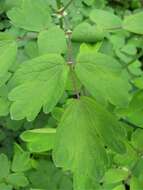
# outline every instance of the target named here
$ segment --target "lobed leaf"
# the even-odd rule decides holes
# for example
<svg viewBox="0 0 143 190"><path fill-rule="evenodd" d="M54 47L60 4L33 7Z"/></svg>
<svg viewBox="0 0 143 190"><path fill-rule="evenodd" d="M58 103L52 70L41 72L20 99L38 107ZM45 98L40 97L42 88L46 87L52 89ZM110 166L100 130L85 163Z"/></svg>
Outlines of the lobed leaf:
<svg viewBox="0 0 143 190"><path fill-rule="evenodd" d="M124 132L118 122L112 114L107 111L96 102L90 98L82 96L80 100L71 100L62 118L57 130L57 134L55 139L55 143L53 155L55 163L58 167L62 167L66 170L72 170L74 177L74 186L76 190L94 190L98 180L100 180L104 173L108 162L106 153L104 148L104 144L108 146L114 150L121 153L125 152L125 147L122 141L124 138ZM118 136L116 135L118 132Z"/></svg>
<svg viewBox="0 0 143 190"><path fill-rule="evenodd" d="M94 97L99 101L105 104L105 103L109 102L116 106L123 107L127 106L130 100L130 97L129 92L131 88L131 87L128 80L129 80L127 73L123 70L122 69L121 65L113 58L104 54L100 53L95 53L91 51L92 52L84 52L79 54L77 60L77 64L75 70L79 79L91 94Z"/></svg>
<svg viewBox="0 0 143 190"><path fill-rule="evenodd" d="M44 113L45 112L46 113L50 112L57 103L64 91L66 83L68 71L69 69L64 60L60 55L54 54L48 54L30 60L22 64L15 74L11 82L10 86L16 87L14 88L13 88L9 94L9 99L13 102L11 106L10 112L13 119L18 120L22 119L26 117L28 121L32 121L37 115L40 111L43 106Z"/></svg>

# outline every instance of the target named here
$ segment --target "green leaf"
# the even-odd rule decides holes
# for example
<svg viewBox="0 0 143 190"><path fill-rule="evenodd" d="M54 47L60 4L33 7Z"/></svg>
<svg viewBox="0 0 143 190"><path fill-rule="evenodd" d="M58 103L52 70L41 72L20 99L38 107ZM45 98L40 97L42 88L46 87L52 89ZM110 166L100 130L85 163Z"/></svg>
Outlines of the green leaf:
<svg viewBox="0 0 143 190"><path fill-rule="evenodd" d="M14 174L10 174L6 179L7 183L8 183L14 186L15 187L24 187L28 185L29 184L28 180L24 175L23 173L12 173Z"/></svg>
<svg viewBox="0 0 143 190"><path fill-rule="evenodd" d="M26 56L27 54L29 58L33 58L38 56L39 55L38 44L37 46L37 41L28 41L25 45L25 50Z"/></svg>
<svg viewBox="0 0 143 190"><path fill-rule="evenodd" d="M12 171L17 172L23 172L29 170L31 167L30 153L22 150L20 146L17 144L15 144L15 151L12 163Z"/></svg>
<svg viewBox="0 0 143 190"><path fill-rule="evenodd" d="M28 143L28 147L31 153L32 152L41 152L48 151L52 149L53 149L54 144L55 140L56 129L52 128L40 128L42 129L37 129L25 131L21 136L21 139L26 142Z"/></svg>
<svg viewBox="0 0 143 190"><path fill-rule="evenodd" d="M143 99L143 92L142 90L137 92L136 92L133 97L132 100L131 100L129 105L126 109L120 110L120 114L127 119L132 123L138 126L143 128L143 122L142 118L143 112L143 103L142 105Z"/></svg>
<svg viewBox="0 0 143 190"><path fill-rule="evenodd" d="M6 85L4 85L0 87L0 116L4 116L8 115L9 111L10 103L8 99L8 89Z"/></svg>
<svg viewBox="0 0 143 190"><path fill-rule="evenodd" d="M104 39L106 33L103 30L103 29L97 26L93 25L93 26L86 22L84 22L78 25L74 28L72 36L72 40L78 42L82 42L95 43L95 42L103 40L103 37Z"/></svg>
<svg viewBox="0 0 143 190"><path fill-rule="evenodd" d="M127 150L125 154L115 154L114 159L114 163L121 166L129 168L132 167L135 162L137 162L138 158L137 151L136 153L135 149L129 144L126 145L126 150Z"/></svg>
<svg viewBox="0 0 143 190"><path fill-rule="evenodd" d="M108 170L105 174L105 175L103 179L104 183L109 184L120 182L124 180L128 177L129 173L129 171L127 170L125 170L117 168L112 168Z"/></svg>
<svg viewBox="0 0 143 190"><path fill-rule="evenodd" d="M34 119L40 111L40 110L42 106L45 113L46 113L50 112L57 103L64 91L66 83L68 71L69 69L64 60L60 55L54 54L47 54L28 61L22 64L15 74L11 82L10 86L17 86L10 92L9 96L9 100L13 101L10 111L12 119L18 120L22 119L26 117L28 121L34 120Z"/></svg>
<svg viewBox="0 0 143 190"><path fill-rule="evenodd" d="M115 29L117 29L121 27L122 23L121 19L116 15L115 15L112 13L108 11L97 9L93 9L95 10L91 11L90 16L91 21L95 22L96 24L104 29L111 31Z"/></svg>
<svg viewBox="0 0 143 190"><path fill-rule="evenodd" d="M20 7L22 5L22 1L24 0L5 0L5 5L7 10L8 8L8 10L14 7Z"/></svg>
<svg viewBox="0 0 143 190"><path fill-rule="evenodd" d="M5 98L1 97L0 98L0 116L4 116L8 115L9 111L10 102Z"/></svg>
<svg viewBox="0 0 143 190"><path fill-rule="evenodd" d="M142 181L141 181L137 178L136 177L132 177L130 181L130 190L139 190L143 189L143 185Z"/></svg>
<svg viewBox="0 0 143 190"><path fill-rule="evenodd" d="M48 5L48 2L45 2L45 0L23 0L22 6L20 8L16 7L9 11L8 10L8 14L7 14L12 23L13 24L18 27L22 28L29 31L34 31L38 32L44 29L47 29L51 24L51 18Z"/></svg>
<svg viewBox="0 0 143 190"><path fill-rule="evenodd" d="M6 177L8 176L10 168L10 164L6 155L4 154L0 154L0 169L1 167L0 172L0 180L1 180Z"/></svg>
<svg viewBox="0 0 143 190"><path fill-rule="evenodd" d="M113 115L100 106L100 105L90 98L85 97L81 97L80 100L71 100L68 105L68 107L65 112L62 118L58 128L57 133L53 156L56 166L65 168L63 170L71 170L74 175L74 185L76 190L95 190L96 181L100 179L104 173L106 166L107 162L107 158L103 144L103 142L114 150L118 152L123 153L125 150L124 144L123 144L121 139L124 138L124 132L120 126L120 125Z"/></svg>
<svg viewBox="0 0 143 190"><path fill-rule="evenodd" d="M134 85L140 89L143 89L143 74L142 76L140 72L140 77L135 78L132 82L133 82Z"/></svg>
<svg viewBox="0 0 143 190"><path fill-rule="evenodd" d="M16 42L7 41L5 42L6 41L2 42L1 40L0 45L0 86L2 86L9 78L11 74L10 75L9 70L14 62L16 58L17 50L17 46Z"/></svg>
<svg viewBox="0 0 143 190"><path fill-rule="evenodd" d="M8 185L4 183L0 183L0 190L12 190L12 186L10 185Z"/></svg>
<svg viewBox="0 0 143 190"><path fill-rule="evenodd" d="M127 71L122 70L122 68L120 64L113 58L104 54L99 53L95 53L91 51L92 52L87 52L81 53L78 55L76 68L76 72L78 77L83 84L91 94L94 97L99 101L103 103L107 103L108 101L114 105L121 107L124 107L128 105L130 98L129 92L131 87L128 81L128 76L126 72Z"/></svg>
<svg viewBox="0 0 143 190"><path fill-rule="evenodd" d="M123 22L123 28L128 31L131 32L138 34L143 34L143 27L142 23L143 17L143 11L136 13L126 17L125 18Z"/></svg>
<svg viewBox="0 0 143 190"><path fill-rule="evenodd" d="M55 107L52 112L53 113L51 113L53 118L59 122L63 114L64 110L63 108L59 107Z"/></svg>
<svg viewBox="0 0 143 190"><path fill-rule="evenodd" d="M102 45L102 42L98 42L95 44L90 44L82 43L80 46L80 52L85 53L83 52L87 53L87 52L91 53L92 50L94 52L92 53L97 53L100 49Z"/></svg>
<svg viewBox="0 0 143 190"><path fill-rule="evenodd" d="M73 190L72 185L72 179L70 175L55 167L55 165L50 160L46 159L47 160L41 159L39 160L37 160L37 167L34 169L29 171L27 174L29 180L31 185L30 185L33 190L69 190Z"/></svg>
<svg viewBox="0 0 143 190"><path fill-rule="evenodd" d="M141 152L143 152L143 139L142 141L143 137L143 129L136 129L136 130L132 135L131 141L132 145L136 148L135 149Z"/></svg>
<svg viewBox="0 0 143 190"><path fill-rule="evenodd" d="M119 185L112 189L115 190L125 190L125 186L121 184L122 185Z"/></svg>
<svg viewBox="0 0 143 190"><path fill-rule="evenodd" d="M66 52L67 48L66 38L65 35L64 31L56 26L53 27L48 30L45 30L40 32L38 38L38 45L40 54L52 53L63 54Z"/></svg>

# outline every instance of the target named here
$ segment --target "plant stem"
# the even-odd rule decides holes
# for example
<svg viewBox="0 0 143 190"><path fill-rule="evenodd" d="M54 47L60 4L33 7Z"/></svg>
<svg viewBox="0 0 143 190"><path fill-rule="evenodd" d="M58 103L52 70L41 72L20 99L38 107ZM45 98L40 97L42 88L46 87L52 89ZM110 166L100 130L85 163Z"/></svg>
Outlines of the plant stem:
<svg viewBox="0 0 143 190"><path fill-rule="evenodd" d="M64 12L67 8L68 10L68 8L72 3L74 0L70 0L64 7L62 11Z"/></svg>
<svg viewBox="0 0 143 190"><path fill-rule="evenodd" d="M66 19L63 15L64 11L70 6L73 1L74 0L70 0L65 6L66 7L61 8L61 0L56 0L58 9L60 10L56 11L61 15L60 21L60 25L63 30L63 27L66 35L67 35L67 63L69 66L71 75L71 79L73 84L73 88L77 97L78 100L80 97L77 86L75 77L74 76L74 63L72 55L73 54L72 49L72 42L71 40L72 32L69 27L68 24L67 20ZM64 25L64 27L63 26Z"/></svg>
<svg viewBox="0 0 143 190"><path fill-rule="evenodd" d="M66 33L67 35L67 45L68 49L67 56L67 63L69 66L71 74L71 77L73 85L74 90L78 100L80 97L77 87L76 82L74 75L74 63L72 55L72 44L71 37L72 33L69 29Z"/></svg>
<svg viewBox="0 0 143 190"><path fill-rule="evenodd" d="M61 0L56 0L57 8L59 10L61 10L62 6ZM64 29L63 28L63 23L62 14L60 14L61 16L59 19L60 24L59 22L60 25L60 28Z"/></svg>

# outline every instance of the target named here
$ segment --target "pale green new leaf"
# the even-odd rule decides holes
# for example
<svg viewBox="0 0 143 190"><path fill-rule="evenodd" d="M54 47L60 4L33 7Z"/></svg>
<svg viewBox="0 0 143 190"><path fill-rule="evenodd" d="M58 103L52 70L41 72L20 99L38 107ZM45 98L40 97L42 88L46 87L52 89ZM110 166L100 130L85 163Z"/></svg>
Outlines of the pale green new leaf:
<svg viewBox="0 0 143 190"><path fill-rule="evenodd" d="M22 28L26 30L39 32L40 31L44 29L48 29L51 24L51 18L49 10L48 2L47 2L44 0L23 0L22 6L20 8L18 7L13 8L13 9L8 12L8 16L13 24L18 27Z"/></svg>
<svg viewBox="0 0 143 190"><path fill-rule="evenodd" d="M131 32L138 34L143 34L143 27L142 23L143 19L143 11L141 11L141 12L133 14L129 16L125 17L124 21L123 22L123 28L128 31Z"/></svg>
<svg viewBox="0 0 143 190"><path fill-rule="evenodd" d="M76 26L74 30L73 29L72 40L78 42L82 42L95 43L95 42L103 40L103 37L104 39L106 33L103 30L103 29L94 25L93 26L86 22L82 23Z"/></svg>
<svg viewBox="0 0 143 190"><path fill-rule="evenodd" d="M91 53L92 50L93 53L97 53L100 49L103 43L104 42L97 42L96 44L92 44L82 43L80 46L80 52L84 53L84 52L88 53L87 52Z"/></svg>
<svg viewBox="0 0 143 190"><path fill-rule="evenodd" d="M83 84L91 94L94 97L99 101L103 103L107 103L108 101L114 105L121 107L124 107L128 105L130 98L129 92L131 87L128 81L128 76L126 72L127 71L122 70L121 65L113 58L104 54L99 53L95 53L91 51L91 53L89 52L84 52L79 54L77 59L76 72L78 77Z"/></svg>
<svg viewBox="0 0 143 190"><path fill-rule="evenodd" d="M38 38L38 46L40 54L53 53L61 54L66 52L67 48L67 44L65 35L64 31L56 26L53 27L48 30L45 30L40 32Z"/></svg>
<svg viewBox="0 0 143 190"><path fill-rule="evenodd" d="M104 178L103 179L104 183L109 184L120 182L124 180L128 177L129 173L129 171L124 169L116 168L112 168L108 170L105 174Z"/></svg>
<svg viewBox="0 0 143 190"><path fill-rule="evenodd" d="M125 190L125 186L122 184L120 185L119 185L112 189L115 190Z"/></svg>
<svg viewBox="0 0 143 190"><path fill-rule="evenodd" d="M53 149L54 144L55 140L56 129L52 128L40 128L42 129L37 129L25 131L21 136L21 139L26 142L27 142L28 146L28 148L30 151L31 152L41 152L48 151L52 149Z"/></svg>
<svg viewBox="0 0 143 190"><path fill-rule="evenodd" d="M57 103L64 91L66 83L68 71L69 69L64 60L60 55L54 54L48 54L30 60L23 63L19 69L18 69L9 85L11 87L16 87L14 88L13 88L9 95L9 99L13 102L11 106L10 112L13 119L18 120L22 119L26 117L28 121L34 120L34 119L40 111L43 106L44 113L45 112L46 113L50 112Z"/></svg>
<svg viewBox="0 0 143 190"><path fill-rule="evenodd" d="M0 86L2 86L9 78L11 74L10 75L9 70L14 62L16 58L17 50L17 46L16 42L9 41L3 42L1 40L0 45Z"/></svg>
<svg viewBox="0 0 143 190"><path fill-rule="evenodd" d="M121 17L119 17L113 13L108 11L97 9L93 9L95 10L91 11L90 16L91 21L95 22L96 24L104 29L106 29L112 31L112 30L120 28L122 24L122 22L120 18Z"/></svg>
<svg viewBox="0 0 143 190"><path fill-rule="evenodd" d="M104 173L106 166L107 162L107 158L103 143L105 144L114 150L121 153L125 151L124 145L122 142L122 138L124 138L124 132L121 127L117 120L111 114L90 98L84 97L79 100L71 100L68 105L68 107L65 112L62 118L59 126L57 130L56 140L53 155L55 163L58 167L62 167L66 170L71 170L74 175L74 185L76 190L94 190L96 185L96 181L100 179Z"/></svg>

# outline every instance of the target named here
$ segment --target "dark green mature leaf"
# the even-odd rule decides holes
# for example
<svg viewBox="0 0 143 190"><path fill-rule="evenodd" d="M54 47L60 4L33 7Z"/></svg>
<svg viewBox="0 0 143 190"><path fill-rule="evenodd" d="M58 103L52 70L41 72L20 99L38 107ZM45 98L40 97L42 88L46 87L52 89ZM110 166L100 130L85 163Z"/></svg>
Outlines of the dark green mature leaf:
<svg viewBox="0 0 143 190"><path fill-rule="evenodd" d="M18 120L22 119L26 117L28 121L30 121L34 119L37 115L42 107L43 107L44 112L48 113L52 110L54 106L55 106L62 95L63 94L66 83L68 71L69 69L64 60L60 55L54 54L47 54L28 61L24 63L21 66L17 71L14 76L11 82L11 86L17 86L10 92L9 96L9 100L13 101L10 112L11 112L11 117L16 120Z"/></svg>
<svg viewBox="0 0 143 190"><path fill-rule="evenodd" d="M65 112L61 120L60 125L57 131L56 141L54 149L54 159L57 166L62 167L66 170L71 170L74 175L74 185L76 190L90 190L95 189L96 181L101 178L105 170L107 162L106 154L103 146L103 142L108 146L114 150L121 153L125 152L125 147L121 139L124 138L124 132L121 127L117 120L114 118L112 114L107 111L92 99L83 96L80 100L71 100L68 107ZM115 135L118 133L118 136ZM102 143L101 138L103 141Z"/></svg>
<svg viewBox="0 0 143 190"><path fill-rule="evenodd" d="M64 172L57 168L55 166L52 162L48 160L41 159L37 161L37 167L34 169L29 171L27 174L29 180L32 188L33 188L33 190L69 190L73 190L72 185L72 180L69 174L65 174Z"/></svg>
<svg viewBox="0 0 143 190"><path fill-rule="evenodd" d="M143 17L143 11L141 11L141 12L133 14L129 16L125 17L123 24L123 28L128 31L131 32L138 34L143 34L143 27L142 23Z"/></svg>
<svg viewBox="0 0 143 190"><path fill-rule="evenodd" d="M15 187L24 187L28 185L29 184L28 180L24 175L23 173L13 173L9 175L6 179L7 183L8 183L14 186Z"/></svg>
<svg viewBox="0 0 143 190"><path fill-rule="evenodd" d="M8 160L7 156L4 154L0 154L0 169L1 167L0 172L0 180L1 180L6 177L7 177L10 171L10 162Z"/></svg>
<svg viewBox="0 0 143 190"><path fill-rule="evenodd" d="M133 146L134 146L134 148L140 152L143 152L143 129L137 129L132 135L131 141Z"/></svg>
<svg viewBox="0 0 143 190"><path fill-rule="evenodd" d="M124 107L128 105L130 98L129 91L131 87L128 81L128 76L126 72L122 70L122 68L120 64L113 58L104 54L99 53L95 53L91 51L92 52L87 52L81 53L78 55L76 68L76 72L80 80L85 86L90 93L98 100L101 102L105 102L104 103L108 101L114 105L121 107Z"/></svg>
<svg viewBox="0 0 143 190"><path fill-rule="evenodd" d="M15 152L12 163L12 171L17 172L23 172L29 170L31 168L31 164L30 153L23 150L22 149L17 143L15 146Z"/></svg>
<svg viewBox="0 0 143 190"><path fill-rule="evenodd" d="M26 30L39 32L40 31L44 29L48 29L51 24L51 17L49 11L48 2L47 2L44 0L23 0L22 6L19 8L20 7L15 7L11 10L8 12L8 16L13 24L18 27L22 28Z"/></svg>
<svg viewBox="0 0 143 190"><path fill-rule="evenodd" d="M97 9L93 9L95 10L91 11L90 16L91 21L95 22L96 24L104 29L111 30L111 31L117 28L117 29L121 27L122 23L121 18L116 15L115 15L111 12L103 10Z"/></svg>
<svg viewBox="0 0 143 190"><path fill-rule="evenodd" d="M56 26L53 27L48 30L41 31L38 37L38 45L40 54L53 53L61 54L66 52L67 48L66 38L63 30L59 28Z"/></svg>
<svg viewBox="0 0 143 190"><path fill-rule="evenodd" d="M12 186L10 185L8 185L4 183L0 183L0 190L12 190Z"/></svg>
<svg viewBox="0 0 143 190"><path fill-rule="evenodd" d="M0 116L4 116L8 115L9 111L10 102L6 99L8 98L0 97Z"/></svg>
<svg viewBox="0 0 143 190"><path fill-rule="evenodd" d="M73 29L72 40L74 41L81 42L85 42L92 43L103 40L103 37L104 39L106 33L103 30L103 29L97 26L93 25L93 26L86 22L82 23L76 26L74 30Z"/></svg>
<svg viewBox="0 0 143 190"><path fill-rule="evenodd" d="M52 149L53 149L54 144L55 140L56 129L52 128L40 128L42 129L37 129L25 131L21 136L21 139L28 143L28 147L31 153L32 152L41 152L48 151Z"/></svg>
<svg viewBox="0 0 143 190"><path fill-rule="evenodd" d="M127 118L130 122L138 126L143 127L143 122L142 118L143 112L143 103L142 105L143 99L143 92L142 90L137 92L136 92L133 97L131 101L130 102L129 106L125 109L121 110L120 113L123 117Z"/></svg>
<svg viewBox="0 0 143 190"><path fill-rule="evenodd" d="M6 85L4 85L0 87L0 116L4 116L8 115L9 111L10 103L8 99L8 89Z"/></svg>

